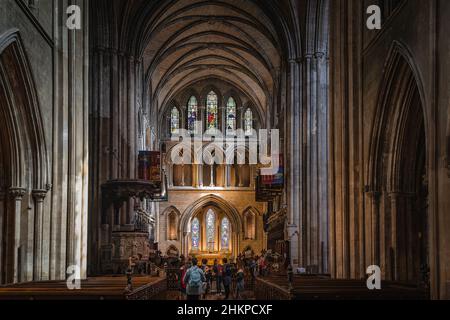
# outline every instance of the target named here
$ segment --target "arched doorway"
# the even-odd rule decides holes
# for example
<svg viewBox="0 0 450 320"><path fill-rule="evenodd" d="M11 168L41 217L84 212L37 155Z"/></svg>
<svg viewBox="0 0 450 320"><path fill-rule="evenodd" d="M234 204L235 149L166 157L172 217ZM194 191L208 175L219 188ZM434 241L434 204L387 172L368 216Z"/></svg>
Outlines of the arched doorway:
<svg viewBox="0 0 450 320"><path fill-rule="evenodd" d="M428 243L429 235L428 212L428 182L427 143L423 102L420 85L404 50L400 45L395 44L390 57L383 89L381 91L372 140L370 166L370 189L368 193L371 199L372 249L373 260L381 266L387 279L409 283L429 289L429 254Z"/></svg>

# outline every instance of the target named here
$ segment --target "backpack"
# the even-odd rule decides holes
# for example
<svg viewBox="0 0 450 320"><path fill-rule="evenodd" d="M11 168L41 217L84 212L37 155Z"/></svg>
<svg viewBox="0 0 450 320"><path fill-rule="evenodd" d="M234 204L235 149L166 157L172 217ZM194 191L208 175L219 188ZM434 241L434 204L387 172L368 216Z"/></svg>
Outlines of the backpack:
<svg viewBox="0 0 450 320"><path fill-rule="evenodd" d="M202 278L200 270L198 267L195 267L191 269L189 279L189 284L188 282L189 287L196 288L198 288L202 286Z"/></svg>

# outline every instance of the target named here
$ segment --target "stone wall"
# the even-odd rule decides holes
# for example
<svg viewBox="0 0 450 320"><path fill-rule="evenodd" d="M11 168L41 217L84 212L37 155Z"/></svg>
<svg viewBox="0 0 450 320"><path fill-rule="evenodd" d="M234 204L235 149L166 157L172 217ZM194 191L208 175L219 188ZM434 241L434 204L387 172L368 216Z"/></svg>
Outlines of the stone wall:
<svg viewBox="0 0 450 320"><path fill-rule="evenodd" d="M31 2L22 0L6 0L0 2L0 41L7 34L14 34L19 45L23 47L24 56L30 68L29 76L22 74L31 90L36 93L36 99L29 107L35 119L42 119L42 123L32 129L35 133L31 134L32 139L42 130L43 136L36 150L1 150L5 154L16 152L31 152L29 167L24 172L13 165L5 175L23 175L24 184L1 186L7 189L12 187L23 190L23 199L16 198L16 209L21 208L24 219L20 233L17 228L7 231L15 235L16 242L10 256L0 264L16 271L13 279L7 275L1 282L16 282L65 279L68 265L79 266L82 278L86 276L87 256L87 158L88 120L87 95L88 37L87 0L71 1L82 8L82 30L70 31L65 27L67 16L65 12L70 3L65 0L47 0L35 1L35 6L30 6ZM39 170L35 168L40 157L45 160ZM6 247L10 248L11 239L7 239ZM19 257L14 259L16 250L20 250ZM19 95L24 93L13 92L11 96Z"/></svg>
<svg viewBox="0 0 450 320"><path fill-rule="evenodd" d="M373 168L377 167L373 156L378 137L374 135L380 108L383 103L383 89L388 82L394 51L398 53L411 71L420 95L417 99L422 104L426 141L426 181L428 185L428 243L432 298L447 298L445 284L448 279L449 240L446 231L450 227L448 215L449 204L447 195L450 189L446 165L446 132L449 107L449 65L448 61L449 40L446 34L449 27L450 6L447 1L423 1L409 0L399 2L389 13L384 15L382 30L370 30L366 28L366 9L374 1L333 1L332 7L331 64L331 126L330 191L330 269L333 276L345 278L363 278L367 267L372 264L382 264L384 277L388 278L393 276L387 269L393 268L391 259L385 255L389 241L384 235L385 230L392 230L392 216L382 216L393 210L392 204L386 197L389 192L396 191L395 186L380 187L381 176L373 175ZM386 159L402 151L398 149L393 149ZM384 112L393 112L395 105L388 105ZM393 123L401 119L397 113L389 121ZM397 86L392 92L399 94L403 90ZM380 148L390 142L382 141ZM414 140L415 130L409 133ZM379 5L388 3L380 0Z"/></svg>

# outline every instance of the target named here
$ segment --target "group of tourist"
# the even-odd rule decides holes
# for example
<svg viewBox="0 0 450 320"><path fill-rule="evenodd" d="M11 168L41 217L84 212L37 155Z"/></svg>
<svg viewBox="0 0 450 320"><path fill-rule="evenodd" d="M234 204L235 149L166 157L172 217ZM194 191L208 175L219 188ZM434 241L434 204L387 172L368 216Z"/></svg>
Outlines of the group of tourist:
<svg viewBox="0 0 450 320"><path fill-rule="evenodd" d="M208 295L212 294L214 288L218 298L222 297L226 300L230 299L232 287L234 287L234 299L242 299L242 294L245 289L245 277L244 270L238 267L237 264L230 262L225 257L220 263L216 258L213 265L208 265L208 261L204 259L200 265L196 258L188 258L181 267L181 292L186 296L187 300L194 300L207 299Z"/></svg>
<svg viewBox="0 0 450 320"><path fill-rule="evenodd" d="M246 285L245 280L247 274L250 281L254 283L256 276L266 276L268 269L265 257L262 253L261 256L246 258L242 255L238 256L235 263L225 258L220 261L217 258L212 265L208 265L208 261L204 258L200 263L197 258L187 258L181 257L180 280L180 286L182 294L187 300L198 300L211 298L210 295L216 293L216 299L222 299L227 300L231 298L242 300ZM230 296L233 292L233 297Z"/></svg>

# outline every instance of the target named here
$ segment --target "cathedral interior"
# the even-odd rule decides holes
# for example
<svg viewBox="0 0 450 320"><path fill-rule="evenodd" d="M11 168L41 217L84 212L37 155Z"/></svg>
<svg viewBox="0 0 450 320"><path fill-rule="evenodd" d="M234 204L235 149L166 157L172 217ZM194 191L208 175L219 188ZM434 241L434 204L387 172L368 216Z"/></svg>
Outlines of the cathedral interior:
<svg viewBox="0 0 450 320"><path fill-rule="evenodd" d="M65 281L73 274L81 281L81 297L123 297L128 275L136 289L126 296L131 299L150 298L148 287L163 294L174 286L172 262L183 257L195 257L209 265L226 258L230 261L264 255L274 269L273 274L252 283L257 299L312 297L303 283L318 287L313 296L371 299L366 284L369 266L378 266L386 289L377 298L421 297L434 300L450 299L450 58L450 0L55 0L1 0L0 5L0 299L70 297ZM371 4L380 9L380 28L368 28ZM291 272L289 290L270 290L271 281L278 288L289 285L284 274ZM274 161L279 164L271 174L266 174Z"/></svg>

